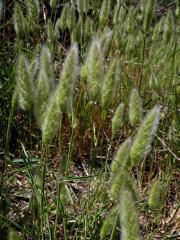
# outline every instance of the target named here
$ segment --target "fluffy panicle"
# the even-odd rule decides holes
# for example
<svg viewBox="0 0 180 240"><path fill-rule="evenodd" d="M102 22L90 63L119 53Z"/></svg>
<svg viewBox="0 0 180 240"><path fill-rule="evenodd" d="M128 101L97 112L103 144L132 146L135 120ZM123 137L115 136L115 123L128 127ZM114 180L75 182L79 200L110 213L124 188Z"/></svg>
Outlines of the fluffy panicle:
<svg viewBox="0 0 180 240"><path fill-rule="evenodd" d="M126 14L126 9L122 6L121 6L119 11L118 20L119 26L118 27L122 25L123 27L123 22L125 18Z"/></svg>
<svg viewBox="0 0 180 240"><path fill-rule="evenodd" d="M89 0L84 0L84 8L83 9L85 14L87 14L89 9Z"/></svg>
<svg viewBox="0 0 180 240"><path fill-rule="evenodd" d="M16 34L18 38L23 38L26 34L27 30L26 32L26 20L24 16L21 8L19 4L17 3L15 3L14 10L13 21L14 19L14 26Z"/></svg>
<svg viewBox="0 0 180 240"><path fill-rule="evenodd" d="M38 26L39 20L40 8L39 4L39 0L27 0L25 1L27 8L27 23L29 31L31 31L31 32L35 30L36 26Z"/></svg>
<svg viewBox="0 0 180 240"><path fill-rule="evenodd" d="M77 9L80 17L82 17L84 6L84 1L80 0L77 0Z"/></svg>
<svg viewBox="0 0 180 240"><path fill-rule="evenodd" d="M77 42L76 32L76 28L74 28L71 33L71 45L72 45Z"/></svg>
<svg viewBox="0 0 180 240"><path fill-rule="evenodd" d="M137 90L135 89L133 89L130 96L129 109L129 119L132 126L134 126L140 123L142 119L143 108L142 107L142 101L139 95Z"/></svg>
<svg viewBox="0 0 180 240"><path fill-rule="evenodd" d="M148 202L149 207L153 209L157 208L160 204L160 193L161 191L160 182L161 181L157 180L153 182L150 192Z"/></svg>
<svg viewBox="0 0 180 240"><path fill-rule="evenodd" d="M115 226L116 226L119 215L119 205L117 206L110 211L110 212L103 223L100 234L101 239L104 239L107 235L111 235L110 234Z"/></svg>
<svg viewBox="0 0 180 240"><path fill-rule="evenodd" d="M128 163L127 161L129 160L129 153L132 141L131 138L129 138L123 142L120 146L115 156L111 165L111 169L113 174L116 174L117 172L120 168L124 168L127 167Z"/></svg>
<svg viewBox="0 0 180 240"><path fill-rule="evenodd" d="M44 145L46 145L50 143L55 135L57 133L60 126L61 118L61 114L59 106L57 104L56 95L55 93L48 102L47 105L45 113L43 118L41 130L42 132L42 141Z"/></svg>
<svg viewBox="0 0 180 240"><path fill-rule="evenodd" d="M103 26L107 23L109 11L108 4L108 0L103 0L102 6L100 12L99 18L100 26Z"/></svg>
<svg viewBox="0 0 180 240"><path fill-rule="evenodd" d="M87 70L86 65L82 65L81 68L80 75L81 79L85 84L87 81Z"/></svg>
<svg viewBox="0 0 180 240"><path fill-rule="evenodd" d="M100 40L101 48L104 55L105 56L107 56L109 51L110 51L111 45L112 40L113 32L108 29L110 28L105 28L102 36Z"/></svg>
<svg viewBox="0 0 180 240"><path fill-rule="evenodd" d="M131 192L127 190L124 190L120 198L120 203L121 201L120 208L121 213L120 216L121 234L121 239L124 240L140 240L139 229L138 217L137 212L135 208L135 205Z"/></svg>
<svg viewBox="0 0 180 240"><path fill-rule="evenodd" d="M173 34L174 30L174 21L173 17L172 12L173 11L169 10L166 17L164 28L163 39L165 42L166 43L168 43L170 40Z"/></svg>
<svg viewBox="0 0 180 240"><path fill-rule="evenodd" d="M134 30L134 25L135 21L134 14L135 10L133 6L131 6L128 13L127 26L127 31L128 33L132 33Z"/></svg>
<svg viewBox="0 0 180 240"><path fill-rule="evenodd" d="M103 83L102 89L101 102L103 108L106 109L107 109L110 104L111 104L112 100L113 94L117 85L116 82L116 71L117 61L115 58L111 63L109 67Z"/></svg>
<svg viewBox="0 0 180 240"><path fill-rule="evenodd" d="M92 22L90 18L91 17L86 17L85 25L84 34L84 40L86 40L88 42L91 37L92 33Z"/></svg>
<svg viewBox="0 0 180 240"><path fill-rule="evenodd" d="M68 17L67 22L68 28L70 32L72 32L75 25L75 7L73 3L72 3L69 9Z"/></svg>
<svg viewBox="0 0 180 240"><path fill-rule="evenodd" d="M117 108L112 119L112 136L114 136L117 130L123 125L124 111L125 107L124 103L121 103Z"/></svg>
<svg viewBox="0 0 180 240"><path fill-rule="evenodd" d="M66 6L65 4L61 13L61 15L58 21L59 25L60 28L63 33L67 27L67 23L68 15L67 17L68 10L68 6L66 3Z"/></svg>
<svg viewBox="0 0 180 240"><path fill-rule="evenodd" d="M96 101L99 97L100 93L102 80L103 76L103 59L102 52L100 46L100 44L98 40L93 40L90 47L86 62L87 64L87 73L88 77L87 79L88 87L88 91L92 100Z"/></svg>
<svg viewBox="0 0 180 240"><path fill-rule="evenodd" d="M82 18L79 18L77 23L76 30L76 40L78 43L82 43L81 42L83 31L83 25Z"/></svg>
<svg viewBox="0 0 180 240"><path fill-rule="evenodd" d="M145 10L144 23L144 30L146 34L149 30L151 25L153 14L154 6L156 1L154 0L148 0Z"/></svg>
<svg viewBox="0 0 180 240"><path fill-rule="evenodd" d="M29 71L31 74L32 78L35 84L35 80L36 80L39 68L39 63L38 58L32 58L31 62L29 66Z"/></svg>
<svg viewBox="0 0 180 240"><path fill-rule="evenodd" d="M48 46L51 51L51 53L54 53L55 48L56 40L57 35L52 23L53 22L49 19L48 18L47 27L47 42Z"/></svg>
<svg viewBox="0 0 180 240"><path fill-rule="evenodd" d="M78 48L76 42L70 49L65 60L65 61L62 72L61 74L59 83L57 87L57 103L60 108L60 109L62 112L71 111L72 104L73 98L74 89L75 85L75 80L77 75L78 63Z"/></svg>
<svg viewBox="0 0 180 240"><path fill-rule="evenodd" d="M113 24L116 25L118 21L118 17L120 9L120 3L119 0L116 4L113 17Z"/></svg>
<svg viewBox="0 0 180 240"><path fill-rule="evenodd" d="M124 188L124 187L130 191L131 191L134 199L136 199L138 198L137 189L136 191L135 181L130 175L128 171L124 168L119 168L119 169L116 173L116 174L112 176L111 193L112 198L117 201L119 201L119 196L121 195Z"/></svg>
<svg viewBox="0 0 180 240"><path fill-rule="evenodd" d="M161 17L160 21L156 23L156 24L153 31L152 38L153 41L157 41L158 40L161 33L163 29L164 17L165 16Z"/></svg>
<svg viewBox="0 0 180 240"><path fill-rule="evenodd" d="M24 110L29 110L32 108L34 96L34 88L33 83L30 72L29 71L29 65L27 60L22 54L19 58L18 64L17 67L16 79L17 85L17 90L19 106Z"/></svg>
<svg viewBox="0 0 180 240"><path fill-rule="evenodd" d="M131 162L132 166L133 166L138 163L141 159L143 159L150 150L153 137L156 132L159 122L160 115L160 111L159 107L155 106L147 115L146 117L140 126L137 134L135 138L130 152Z"/></svg>
<svg viewBox="0 0 180 240"><path fill-rule="evenodd" d="M41 126L41 125L45 111L48 99L54 87L55 79L54 74L54 70L52 60L51 53L48 47L46 46L44 46L41 51L40 58L40 67L37 79L36 99L35 113L37 121L39 126Z"/></svg>

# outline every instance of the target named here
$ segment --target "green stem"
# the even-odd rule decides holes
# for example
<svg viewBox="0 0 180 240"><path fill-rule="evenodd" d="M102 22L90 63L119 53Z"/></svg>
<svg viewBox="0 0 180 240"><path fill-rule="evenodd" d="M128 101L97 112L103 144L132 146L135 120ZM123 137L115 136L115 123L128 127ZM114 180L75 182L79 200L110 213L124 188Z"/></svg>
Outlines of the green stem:
<svg viewBox="0 0 180 240"><path fill-rule="evenodd" d="M41 218L40 231L41 239L44 240L43 226L44 220L44 209L45 193L45 185L46 169L46 156L48 155L47 146L44 146L42 143L42 150L43 154L42 152L41 164L42 174L42 178L41 195L41 213L40 220ZM44 147L45 148L45 152L43 152Z"/></svg>
<svg viewBox="0 0 180 240"><path fill-rule="evenodd" d="M57 198L56 213L55 219L54 230L54 240L56 240L56 236L58 221L58 216L60 204L60 182L59 182L61 170L60 167L60 163L59 161L58 172L58 178L57 182L59 183L57 183L58 187ZM59 157L61 161L62 148L61 145L61 139L62 123L62 117L61 115L60 123L59 136L59 140L58 151L60 155L60 157Z"/></svg>

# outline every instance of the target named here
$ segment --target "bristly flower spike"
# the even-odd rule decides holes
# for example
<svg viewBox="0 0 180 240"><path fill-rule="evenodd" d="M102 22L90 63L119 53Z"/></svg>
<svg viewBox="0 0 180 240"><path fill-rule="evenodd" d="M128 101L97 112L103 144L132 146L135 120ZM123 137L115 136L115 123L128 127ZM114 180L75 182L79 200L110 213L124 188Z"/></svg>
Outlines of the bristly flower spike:
<svg viewBox="0 0 180 240"><path fill-rule="evenodd" d="M78 67L78 48L76 43L74 43L72 47L70 49L65 60L65 61L62 72L60 76L60 78L59 83L56 90L57 92L56 99L57 97L57 104L60 108L61 112L69 112L72 110L73 96L75 84L75 80L77 75Z"/></svg>
<svg viewBox="0 0 180 240"><path fill-rule="evenodd" d="M21 8L19 4L17 3L15 3L14 10L13 18L14 22L14 26L16 34L18 38L23 38L26 34L27 30L26 32L26 20L24 16Z"/></svg>
<svg viewBox="0 0 180 240"><path fill-rule="evenodd" d="M102 88L101 102L102 106L103 109L107 109L110 104L112 101L112 97L115 90L114 88L116 87L116 72L117 60L115 59L111 62L104 80Z"/></svg>
<svg viewBox="0 0 180 240"><path fill-rule="evenodd" d="M139 95L137 90L135 89L133 89L130 96L129 107L129 119L132 126L135 126L141 122L142 118L143 109L142 106L142 101Z"/></svg>
<svg viewBox="0 0 180 240"><path fill-rule="evenodd" d="M40 67L39 72L37 78L36 100L35 109L35 115L39 126L41 127L41 123L42 123L45 111L47 104L47 102L54 88L55 83L54 70L52 60L51 52L47 46L43 46L40 56Z"/></svg>
<svg viewBox="0 0 180 240"><path fill-rule="evenodd" d="M120 218L121 232L121 236L122 240L140 240L138 217L133 198L131 192L128 190L124 190L121 195L120 198Z"/></svg>
<svg viewBox="0 0 180 240"><path fill-rule="evenodd" d="M99 18L100 26L104 26L106 24L108 17L109 7L108 0L103 0L102 6L100 12Z"/></svg>
<svg viewBox="0 0 180 240"><path fill-rule="evenodd" d="M120 146L112 162L111 166L111 170L113 174L116 174L119 169L122 168L126 168L129 164L128 162L129 158L129 154L132 141L131 138L129 138L123 142Z"/></svg>
<svg viewBox="0 0 180 240"><path fill-rule="evenodd" d="M116 132L123 124L124 111L125 107L124 103L121 103L117 108L112 119L112 137L114 136Z"/></svg>
<svg viewBox="0 0 180 240"><path fill-rule="evenodd" d="M130 151L131 163L132 166L136 165L137 163L143 159L150 150L151 148L151 144L155 133L156 133L159 122L160 116L160 108L156 106L147 114L147 116L146 117L140 126Z"/></svg>
<svg viewBox="0 0 180 240"><path fill-rule="evenodd" d="M151 25L153 14L154 6L156 1L154 0L148 0L145 10L144 25L144 31L146 34L149 30Z"/></svg>
<svg viewBox="0 0 180 240"><path fill-rule="evenodd" d="M26 58L22 55L19 58L17 68L16 78L17 86L17 96L19 104L19 105L22 109L27 111L32 109L34 97L34 88L33 81L31 77L31 75L29 71L29 64Z"/></svg>
<svg viewBox="0 0 180 240"><path fill-rule="evenodd" d="M150 192L148 202L149 207L152 209L156 209L160 204L160 195L161 189L160 182L161 181L157 180L153 182Z"/></svg>
<svg viewBox="0 0 180 240"><path fill-rule="evenodd" d="M96 101L99 99L101 90L101 86L103 78L103 57L100 44L98 40L96 39L92 41L89 51L86 61L87 73L88 79L87 77L88 90L91 100Z"/></svg>

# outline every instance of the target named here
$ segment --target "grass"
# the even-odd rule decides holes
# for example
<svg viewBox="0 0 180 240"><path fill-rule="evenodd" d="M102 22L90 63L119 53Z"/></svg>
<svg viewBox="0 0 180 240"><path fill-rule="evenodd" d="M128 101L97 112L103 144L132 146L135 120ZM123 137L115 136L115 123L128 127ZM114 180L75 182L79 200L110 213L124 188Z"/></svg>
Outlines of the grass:
<svg viewBox="0 0 180 240"><path fill-rule="evenodd" d="M128 1L83 1L84 5L79 1L52 1L48 4L42 1L28 0L24 2L4 1L1 19L1 55L0 71L2 78L1 88L0 140L2 161L0 162L1 170L0 215L0 239L113 239L120 238L124 240L139 239L165 239L178 237L179 202L178 197L179 126L180 50L179 45L180 37L178 28L180 21L178 10L180 6L179 1L158 1L148 0L148 4L139 3L133 4Z"/></svg>

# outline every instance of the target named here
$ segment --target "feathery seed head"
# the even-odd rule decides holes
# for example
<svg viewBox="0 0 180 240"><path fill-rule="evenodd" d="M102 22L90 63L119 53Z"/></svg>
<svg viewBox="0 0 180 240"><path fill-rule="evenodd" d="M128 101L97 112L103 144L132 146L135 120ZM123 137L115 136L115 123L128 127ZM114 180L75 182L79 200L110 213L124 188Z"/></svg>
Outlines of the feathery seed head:
<svg viewBox="0 0 180 240"><path fill-rule="evenodd" d="M106 110L112 101L113 92L114 92L116 86L115 82L116 83L115 75L116 73L117 60L115 58L111 63L109 69L108 67L107 75L106 73L102 88L101 103L103 108Z"/></svg>
<svg viewBox="0 0 180 240"><path fill-rule="evenodd" d="M110 51L111 47L111 45L113 33L109 28L105 28L103 32L102 36L100 40L101 48L104 55L105 56L107 56L109 51Z"/></svg>
<svg viewBox="0 0 180 240"><path fill-rule="evenodd" d="M157 180L153 182L150 192L148 202L149 207L153 209L157 208L160 204L160 193L161 191L160 182L161 181Z"/></svg>
<svg viewBox="0 0 180 240"><path fill-rule="evenodd" d="M51 51L51 53L54 53L56 41L57 34L54 28L53 29L53 25L51 19L48 19L47 26L47 43L49 47L49 48Z"/></svg>
<svg viewBox="0 0 180 240"><path fill-rule="evenodd" d="M142 101L139 95L137 90L135 89L133 89L131 93L129 105L129 119L132 126L134 126L140 123L141 122L143 109L142 106Z"/></svg>
<svg viewBox="0 0 180 240"><path fill-rule="evenodd" d="M135 200L137 200L138 196L135 184L135 181L131 176L128 171L124 168L119 168L117 172L112 177L111 192L110 190L111 195L114 200L118 201L120 200L119 197L122 193L123 189L125 188L132 192L132 195Z"/></svg>
<svg viewBox="0 0 180 240"><path fill-rule="evenodd" d="M99 18L100 26L104 26L106 24L108 17L109 11L108 4L108 0L103 0L102 6L100 12Z"/></svg>
<svg viewBox="0 0 180 240"><path fill-rule="evenodd" d="M120 199L120 212L121 212L120 216L121 234L122 240L140 240L139 229L138 217L137 212L135 208L135 204L131 193L130 191L125 189L122 193Z"/></svg>
<svg viewBox="0 0 180 240"><path fill-rule="evenodd" d="M79 18L77 23L76 32L76 39L78 43L80 43L82 38L83 30L83 25L82 18Z"/></svg>
<svg viewBox="0 0 180 240"><path fill-rule="evenodd" d="M81 75L81 80L86 83L87 81L87 70L86 65L82 65L81 68L80 77Z"/></svg>
<svg viewBox="0 0 180 240"><path fill-rule="evenodd" d="M92 100L97 100L99 97L103 75L103 57L99 41L97 40L93 40L90 47L88 55L86 61L87 72L88 78L87 77L88 89L89 93Z"/></svg>
<svg viewBox="0 0 180 240"><path fill-rule="evenodd" d="M90 18L91 17L87 17L86 19L84 33L84 37L85 39L83 40L89 41L90 37L91 39L92 31L92 22Z"/></svg>
<svg viewBox="0 0 180 240"><path fill-rule="evenodd" d="M160 35L163 30L164 19L164 15L163 17L161 17L160 21L156 23L156 24L153 31L152 40L154 41L158 40L158 39Z"/></svg>
<svg viewBox="0 0 180 240"><path fill-rule="evenodd" d="M174 21L173 17L172 12L173 11L169 10L166 17L164 28L163 39L165 42L166 43L168 43L170 40L174 32Z"/></svg>
<svg viewBox="0 0 180 240"><path fill-rule="evenodd" d="M40 72L45 72L46 75L47 73L47 77L48 81L52 87L54 84L54 71L52 57L50 49L46 46L43 46L41 51L40 58Z"/></svg>
<svg viewBox="0 0 180 240"><path fill-rule="evenodd" d="M124 7L122 6L121 6L119 11L118 20L119 24L118 27L121 25L123 25L123 21L124 21L126 15L126 11Z"/></svg>
<svg viewBox="0 0 180 240"><path fill-rule="evenodd" d="M129 153L132 141L131 138L129 138L123 142L120 146L115 156L111 165L111 169L113 174L116 174L117 172L120 168L124 168L127 167L128 163L127 161L129 160Z"/></svg>
<svg viewBox="0 0 180 240"><path fill-rule="evenodd" d="M18 38L23 38L26 34L27 30L26 32L26 20L24 16L21 8L19 4L17 3L15 3L14 10L13 18L14 22L14 26L16 34Z"/></svg>
<svg viewBox="0 0 180 240"><path fill-rule="evenodd" d="M145 10L144 25L144 31L146 34L149 30L151 25L153 14L153 12L155 4L156 1L154 0L148 0Z"/></svg>
<svg viewBox="0 0 180 240"><path fill-rule="evenodd" d="M41 126L41 124L43 120L43 115L44 115L47 103L47 102L54 87L55 83L54 70L52 60L51 53L48 47L46 46L44 46L41 51L40 58L40 67L37 79L36 99L35 112L36 118L39 126Z"/></svg>
<svg viewBox="0 0 180 240"><path fill-rule="evenodd" d="M42 141L44 145L46 145L50 143L57 132L60 126L61 118L61 114L59 106L57 105L56 96L56 92L49 100L46 105L47 105L45 109L45 113L43 116L41 127L42 135Z"/></svg>
<svg viewBox="0 0 180 240"><path fill-rule="evenodd" d="M113 20L113 24L116 25L117 24L118 18L120 8L120 4L119 0L116 4L114 12Z"/></svg>
<svg viewBox="0 0 180 240"><path fill-rule="evenodd" d="M130 151L131 163L132 167L133 166L138 163L141 159L143 159L150 150L154 134L156 133L159 122L160 114L160 108L156 106L147 114L147 116L146 117L140 126Z"/></svg>
<svg viewBox="0 0 180 240"><path fill-rule="evenodd" d="M59 26L62 32L64 32L67 27L67 18L68 10L68 6L69 5L65 4L62 10L62 12L58 22L59 22Z"/></svg>
<svg viewBox="0 0 180 240"><path fill-rule="evenodd" d="M60 108L61 111L63 112L70 111L72 106L73 96L74 89L75 85L75 80L77 75L78 65L78 48L76 42L70 49L65 60L65 61L62 72L61 74L59 83L57 87L57 103Z"/></svg>
<svg viewBox="0 0 180 240"><path fill-rule="evenodd" d="M103 223L100 234L101 239L104 239L107 235L111 234L110 233L113 229L116 224L118 216L119 216L119 205L118 205L112 209L108 215Z"/></svg>
<svg viewBox="0 0 180 240"><path fill-rule="evenodd" d="M117 108L112 119L112 136L114 136L116 132L123 124L124 111L125 107L124 103L121 103Z"/></svg>
<svg viewBox="0 0 180 240"><path fill-rule="evenodd" d="M69 9L68 17L67 22L68 28L70 32L72 32L75 24L75 7L73 3L72 3Z"/></svg>
<svg viewBox="0 0 180 240"><path fill-rule="evenodd" d="M40 11L39 0L26 0L25 3L26 3L27 11L27 24L29 31L33 32L38 24L39 22L39 17Z"/></svg>
<svg viewBox="0 0 180 240"><path fill-rule="evenodd" d="M135 10L133 6L131 6L128 13L127 24L127 32L130 33L134 31L134 21L135 23L134 18L134 12Z"/></svg>
<svg viewBox="0 0 180 240"><path fill-rule="evenodd" d="M17 84L18 100L20 107L24 110L29 110L31 109L33 104L34 88L33 83L30 72L29 71L29 65L27 60L22 54L19 58L17 67L16 80Z"/></svg>
<svg viewBox="0 0 180 240"><path fill-rule="evenodd" d="M84 0L84 8L83 9L85 14L87 14L89 9L89 0Z"/></svg>
<svg viewBox="0 0 180 240"><path fill-rule="evenodd" d="M39 60L37 58L33 58L31 61L30 65L29 66L29 71L31 75L34 82L34 84L37 77L37 75L39 68Z"/></svg>
<svg viewBox="0 0 180 240"><path fill-rule="evenodd" d="M77 0L77 9L80 17L81 19L84 7L84 1L82 0Z"/></svg>

